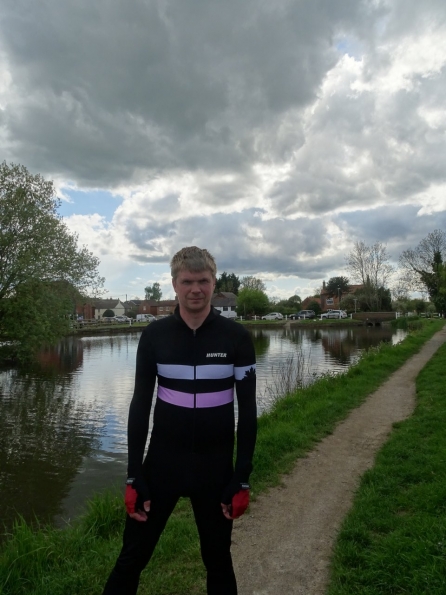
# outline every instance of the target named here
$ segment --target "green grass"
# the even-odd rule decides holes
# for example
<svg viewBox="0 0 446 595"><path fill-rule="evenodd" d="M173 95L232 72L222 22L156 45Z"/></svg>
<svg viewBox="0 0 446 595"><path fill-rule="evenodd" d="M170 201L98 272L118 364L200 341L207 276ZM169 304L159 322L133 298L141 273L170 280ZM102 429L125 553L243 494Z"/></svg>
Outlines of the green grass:
<svg viewBox="0 0 446 595"><path fill-rule="evenodd" d="M63 595L69 594L96 595L100 593L120 549L124 512L121 494L107 494L94 499L87 514L64 530L49 528L33 531L22 522L17 523L12 535L4 545L0 557L0 593L7 595ZM443 321L427 321L420 330L411 334L401 343L393 347L387 344L372 350L357 365L341 376L324 378L313 385L279 401L271 412L260 417L258 438L252 480L254 495L272 485L277 485L283 473L290 471L296 459L310 450L319 440L332 431L336 424L358 405L410 356L418 351L427 339L443 326ZM185 500L180 502L171 518L148 568L143 574L139 593L143 595L205 595L205 578L198 547L198 539L189 502Z"/></svg>
<svg viewBox="0 0 446 595"><path fill-rule="evenodd" d="M375 466L364 475L352 509L342 527L334 553L331 584L328 595L380 595L385 594L444 595L446 588L446 386L445 378L446 345L443 345L419 375L417 381L417 404L413 417L395 425L392 435L378 455Z"/></svg>

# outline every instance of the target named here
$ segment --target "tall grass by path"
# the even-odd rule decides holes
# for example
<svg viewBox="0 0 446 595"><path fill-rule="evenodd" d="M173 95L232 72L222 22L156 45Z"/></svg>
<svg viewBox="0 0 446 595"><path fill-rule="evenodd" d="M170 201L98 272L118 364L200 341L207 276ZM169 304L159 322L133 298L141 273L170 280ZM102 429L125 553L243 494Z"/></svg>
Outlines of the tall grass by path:
<svg viewBox="0 0 446 595"><path fill-rule="evenodd" d="M17 523L11 537L2 548L0 555L0 593L7 595L76 595L99 595L120 549L124 515L121 493L99 495L91 502L88 513L64 530L47 527L34 532L22 522ZM310 387L298 391L277 402L271 412L259 417L259 429L252 481L254 495L279 482L281 474L291 470L296 459L306 453L355 407L359 404L412 355L443 325L443 321L427 321L420 330L411 334L401 343L395 346L384 344L372 350L355 366L340 376L323 378ZM143 574L139 594L144 595L205 595L205 576L200 557L197 534L189 502L182 499L169 522L148 568Z"/></svg>
<svg viewBox="0 0 446 595"><path fill-rule="evenodd" d="M355 499L353 508L343 525L336 546L332 566L332 576L328 595L388 595L395 594L422 595L444 595L446 591L446 386L445 378L446 358L446 345L443 345L417 377L417 405L412 417L395 425L391 437L378 454L375 466L364 475Z"/></svg>

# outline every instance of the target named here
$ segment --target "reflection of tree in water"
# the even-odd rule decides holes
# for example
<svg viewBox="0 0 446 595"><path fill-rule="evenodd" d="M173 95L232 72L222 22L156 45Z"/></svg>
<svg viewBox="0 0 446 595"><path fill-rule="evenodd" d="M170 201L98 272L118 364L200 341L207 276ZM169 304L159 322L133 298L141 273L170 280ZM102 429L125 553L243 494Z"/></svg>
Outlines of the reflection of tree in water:
<svg viewBox="0 0 446 595"><path fill-rule="evenodd" d="M355 327L355 329L332 329L321 332L321 342L325 352L330 354L332 358L344 365L351 364L358 354L358 350L361 352L367 351L370 347L375 346L380 342L390 342L392 339L393 329L384 327Z"/></svg>
<svg viewBox="0 0 446 595"><path fill-rule="evenodd" d="M56 345L47 347L41 349L37 356L37 365L41 372L50 373L73 372L81 366L83 361L83 343L75 337L66 337Z"/></svg>
<svg viewBox="0 0 446 595"><path fill-rule="evenodd" d="M93 407L77 403L71 394L70 377L32 373L28 375L20 370L9 370L0 374L0 425L2 429L0 437L0 485L2 504L0 519L9 528L18 513L31 522L36 518L49 520L61 511L61 503L70 488L70 483L76 475L84 457L97 448L101 427L93 412Z"/></svg>
<svg viewBox="0 0 446 595"><path fill-rule="evenodd" d="M358 356L360 352L367 351L370 347L375 346L381 342L391 342L394 332L392 328L388 326L374 327L357 326L348 328L319 328L297 329L292 328L284 330L283 334L290 342L300 346L305 343L317 345L321 344L325 352L334 360L344 367L351 364Z"/></svg>
<svg viewBox="0 0 446 595"><path fill-rule="evenodd" d="M269 349L270 345L270 337L266 332L261 329L250 329L250 333L254 344L255 351L257 358L266 355Z"/></svg>

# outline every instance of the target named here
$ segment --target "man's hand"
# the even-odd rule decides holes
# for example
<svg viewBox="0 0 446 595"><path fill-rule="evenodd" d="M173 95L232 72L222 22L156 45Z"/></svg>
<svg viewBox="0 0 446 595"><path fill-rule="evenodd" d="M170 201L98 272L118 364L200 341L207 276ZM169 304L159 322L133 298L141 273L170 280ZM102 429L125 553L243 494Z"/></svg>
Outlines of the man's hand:
<svg viewBox="0 0 446 595"><path fill-rule="evenodd" d="M241 483L237 486L239 491L233 494L229 504L227 502L227 497L223 499L226 499L226 503L222 502L221 504L223 515L228 519L235 519L243 515L248 507L250 498L250 488L249 484L245 483Z"/></svg>
<svg viewBox="0 0 446 595"><path fill-rule="evenodd" d="M126 482L125 500L125 504L127 512L132 519L142 522L147 521L147 514L150 510L151 502L148 492L148 489L144 481L130 477Z"/></svg>

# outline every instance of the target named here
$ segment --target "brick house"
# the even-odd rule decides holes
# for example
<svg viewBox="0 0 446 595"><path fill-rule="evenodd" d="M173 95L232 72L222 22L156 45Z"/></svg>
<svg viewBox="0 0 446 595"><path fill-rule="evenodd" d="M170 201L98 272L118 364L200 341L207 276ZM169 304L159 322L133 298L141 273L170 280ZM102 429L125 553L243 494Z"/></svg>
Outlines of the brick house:
<svg viewBox="0 0 446 595"><path fill-rule="evenodd" d="M177 304L177 299L173 300L162 300L158 301L152 300L141 300L138 307L138 314L151 314L155 316L165 316L173 313Z"/></svg>
<svg viewBox="0 0 446 595"><path fill-rule="evenodd" d="M337 294L330 294L326 289L326 284L324 280L319 302L323 312L329 309L340 309L339 299ZM341 299L347 295L353 294L358 290L363 288L362 284L357 285L349 285L349 290L343 292L340 297Z"/></svg>

